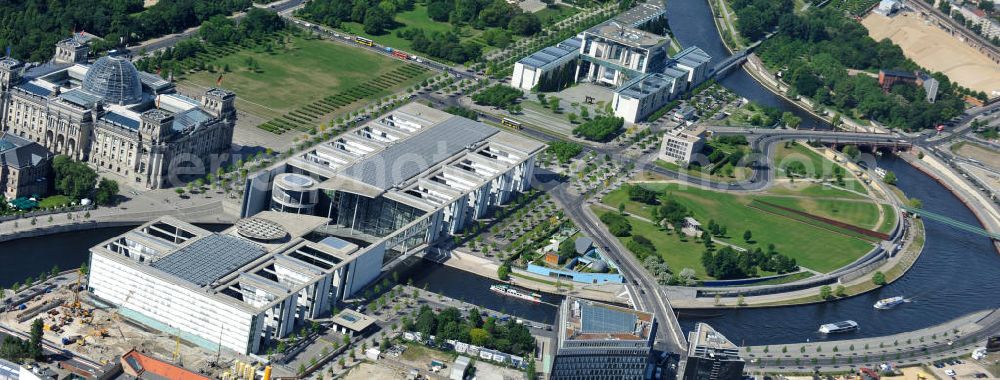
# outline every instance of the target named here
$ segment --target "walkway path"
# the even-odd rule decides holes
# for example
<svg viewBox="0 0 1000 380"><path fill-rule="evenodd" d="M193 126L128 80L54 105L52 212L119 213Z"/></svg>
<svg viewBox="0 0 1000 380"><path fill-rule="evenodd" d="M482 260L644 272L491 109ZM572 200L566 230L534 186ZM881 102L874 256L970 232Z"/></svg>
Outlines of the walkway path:
<svg viewBox="0 0 1000 380"><path fill-rule="evenodd" d="M76 211L36 217L34 226L29 218L0 222L0 241L12 240L21 237L35 236L47 233L89 228L96 224L141 224L165 215L172 215L188 222L207 223L233 223L238 219L235 211L238 207L235 200L226 200L224 194L218 194L213 190L206 193L189 195L182 199L171 188L141 192L134 192L131 198L113 207L101 207L85 212Z"/></svg>
<svg viewBox="0 0 1000 380"><path fill-rule="evenodd" d="M880 337L826 342L811 342L772 346L754 346L741 349L741 356L748 361L748 370L760 369L770 372L810 372L817 367L822 371L842 371L860 366L891 362L902 365L926 362L962 355L972 351L975 347L983 345L986 337L995 332L1000 325L1000 310L984 310L938 325L921 330ZM897 307L905 308L905 304Z"/></svg>

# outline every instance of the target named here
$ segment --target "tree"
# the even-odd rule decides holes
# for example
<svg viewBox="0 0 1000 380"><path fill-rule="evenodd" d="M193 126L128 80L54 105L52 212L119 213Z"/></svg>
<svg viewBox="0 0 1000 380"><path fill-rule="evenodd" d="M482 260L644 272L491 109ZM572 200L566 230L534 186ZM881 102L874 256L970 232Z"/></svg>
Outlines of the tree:
<svg viewBox="0 0 1000 380"><path fill-rule="evenodd" d="M895 185L897 182L897 178L893 171L887 171L883 179L884 182L891 185Z"/></svg>
<svg viewBox="0 0 1000 380"><path fill-rule="evenodd" d="M619 213L619 214L624 215L625 213L626 206L624 202L620 202L618 205L617 209Z"/></svg>
<svg viewBox="0 0 1000 380"><path fill-rule="evenodd" d="M880 271L876 271L873 275L872 277L872 281L874 285L881 286L886 284L886 279L884 274Z"/></svg>
<svg viewBox="0 0 1000 380"><path fill-rule="evenodd" d="M365 33L373 35L380 35L384 33L387 26L391 25L392 21L392 17L379 7L371 7L365 12L363 25Z"/></svg>
<svg viewBox="0 0 1000 380"><path fill-rule="evenodd" d="M846 295L846 288L842 285L838 285L835 289L835 295L838 297L845 297Z"/></svg>
<svg viewBox="0 0 1000 380"><path fill-rule="evenodd" d="M98 177L96 172L83 163L74 161L64 155L57 155L52 162L52 167L55 174L55 178L54 187L59 193L75 199L81 199L87 197L94 188Z"/></svg>
<svg viewBox="0 0 1000 380"><path fill-rule="evenodd" d="M535 361L532 355L529 359L528 365L526 367L525 371L527 380L537 380L538 378Z"/></svg>
<svg viewBox="0 0 1000 380"><path fill-rule="evenodd" d="M501 264L498 268L498 278L502 281L508 281L510 277L510 273L511 269L510 263L505 261L505 262ZM414 298L416 298L416 291L414 291Z"/></svg>
<svg viewBox="0 0 1000 380"><path fill-rule="evenodd" d="M40 319L36 319L32 322L28 344L28 357L37 360L42 359L43 353L42 347L43 335L43 321Z"/></svg>
<svg viewBox="0 0 1000 380"><path fill-rule="evenodd" d="M471 344L479 346L486 346L492 343L492 338L489 332L484 329L480 328L474 328L469 331L470 341Z"/></svg>
<svg viewBox="0 0 1000 380"><path fill-rule="evenodd" d="M541 22L535 14L531 13L520 13L511 18L507 26L509 31L523 36L527 36L535 34L541 31Z"/></svg>
<svg viewBox="0 0 1000 380"><path fill-rule="evenodd" d="M108 206L112 205L119 191L119 187L116 181L109 179L101 179L94 196L94 199L97 204Z"/></svg>
<svg viewBox="0 0 1000 380"><path fill-rule="evenodd" d="M748 243L750 243L752 239L752 233L750 230L746 230L743 234L743 240Z"/></svg>
<svg viewBox="0 0 1000 380"><path fill-rule="evenodd" d="M820 288L819 295L821 299L825 300L830 299L832 295L832 291L830 286L826 285L825 285Z"/></svg>

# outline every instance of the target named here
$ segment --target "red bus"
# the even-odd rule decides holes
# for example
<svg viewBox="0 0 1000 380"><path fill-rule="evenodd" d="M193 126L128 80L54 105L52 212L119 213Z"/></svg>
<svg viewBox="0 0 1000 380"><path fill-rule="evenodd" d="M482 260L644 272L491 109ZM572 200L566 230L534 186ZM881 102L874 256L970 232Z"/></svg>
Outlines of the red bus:
<svg viewBox="0 0 1000 380"><path fill-rule="evenodd" d="M392 55L401 59L402 59L406 60L410 58L408 54L404 52L397 50L396 50L392 52Z"/></svg>

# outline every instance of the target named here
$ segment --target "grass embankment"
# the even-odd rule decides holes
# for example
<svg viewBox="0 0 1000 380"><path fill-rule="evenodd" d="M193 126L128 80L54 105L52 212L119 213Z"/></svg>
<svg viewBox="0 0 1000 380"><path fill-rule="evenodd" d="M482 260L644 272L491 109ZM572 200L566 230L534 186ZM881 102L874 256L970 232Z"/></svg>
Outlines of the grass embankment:
<svg viewBox="0 0 1000 380"><path fill-rule="evenodd" d="M777 146L774 153L775 173L775 177L784 179L789 177L784 169L794 162L800 162L804 164L806 171L806 177L811 178L819 177L829 179L835 178L835 167L843 167L811 149L806 145L799 143L790 143ZM839 187L863 194L868 194L866 187L856 179L844 168L844 185Z"/></svg>
<svg viewBox="0 0 1000 380"><path fill-rule="evenodd" d="M764 193L760 196L718 192L671 183L667 184L643 184L648 188L668 194L689 209L704 226L710 219L728 228L727 236L718 240L751 249L759 246L764 248L773 243L777 251L795 259L799 265L821 272L828 272L850 263L871 249L872 244L864 240L749 207L750 203L759 197L782 202L787 207L867 228L873 228L878 216L878 205L857 200L856 193L845 199L837 199L824 192L825 198L818 200L801 196L781 197L772 193ZM690 239L685 243L676 236L663 231L651 224L630 216L634 234L640 234L650 239L656 247L657 251L674 270L688 267L696 270L703 278L705 271L700 262L703 245ZM624 202L626 213L650 219L653 207L628 200L626 191L620 189L609 193L601 201L614 209ZM742 237L744 230L750 230L753 236L750 243L743 241ZM609 210L601 208L594 211L599 214Z"/></svg>
<svg viewBox="0 0 1000 380"><path fill-rule="evenodd" d="M259 49L244 49L208 63L216 67L230 67L230 72L221 74L204 71L188 75L184 81L199 87L214 87L220 74L224 77L222 86L237 93L238 107L243 111L265 118L279 118L261 127L276 132L292 129L310 128L327 119L335 112L346 112L350 105L361 99L372 99L388 95L417 83L429 76L426 69L392 58L328 41L303 37L289 37L286 43L273 48L269 52ZM249 69L249 62L254 62L255 70Z"/></svg>
<svg viewBox="0 0 1000 380"><path fill-rule="evenodd" d="M913 264L919 256L925 244L925 233L923 223L921 219L913 219L913 224L912 233L916 234L910 244L898 254L900 258L895 265L884 272L886 284L890 283L902 277L905 273ZM776 306L815 303L825 301L819 295L815 295L777 302L772 302L756 304L752 304L749 306ZM864 278L868 280L845 287L845 297L861 294L879 287L870 281L871 275Z"/></svg>
<svg viewBox="0 0 1000 380"><path fill-rule="evenodd" d="M752 173L752 169L744 167L735 167L733 173L732 177L709 173L711 172L702 166L697 169L690 169L671 162L660 160L656 160L655 164L666 169L678 172L693 177L701 178L715 182L725 183L733 181L743 181L748 179Z"/></svg>

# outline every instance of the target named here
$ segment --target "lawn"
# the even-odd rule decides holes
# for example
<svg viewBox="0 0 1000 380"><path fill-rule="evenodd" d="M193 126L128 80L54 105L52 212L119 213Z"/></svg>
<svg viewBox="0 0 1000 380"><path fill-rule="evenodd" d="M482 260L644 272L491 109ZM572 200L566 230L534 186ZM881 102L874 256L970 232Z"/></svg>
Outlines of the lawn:
<svg viewBox="0 0 1000 380"><path fill-rule="evenodd" d="M63 195L54 195L42 199L39 201L38 206L41 209L45 209L57 207L68 206L73 201L70 197Z"/></svg>
<svg viewBox="0 0 1000 380"><path fill-rule="evenodd" d="M678 235L664 231L652 224L629 216L633 235L642 235L651 241L660 255L675 274L684 268L690 268L695 270L699 278L708 278L700 262L702 253L705 249L704 245L689 238L686 242L681 241ZM600 215L606 212L616 212L599 206L591 206L594 213ZM619 237L623 245L627 244L631 237Z"/></svg>
<svg viewBox="0 0 1000 380"><path fill-rule="evenodd" d="M655 164L666 169L685 174L689 176L710 180L715 182L726 183L734 181L743 181L749 178L752 173L752 169L745 167L734 167L733 177L710 173L708 168L702 167L701 170L692 170L687 168L683 168L678 164L660 160L656 160Z"/></svg>
<svg viewBox="0 0 1000 380"><path fill-rule="evenodd" d="M799 198L772 196L764 196L755 198L777 205L807 212L819 216L850 224L859 227L873 230L878 227L879 205L865 201L848 201L831 199Z"/></svg>
<svg viewBox="0 0 1000 380"><path fill-rule="evenodd" d="M558 4L552 6L548 6L536 12L535 13L543 26L549 26L574 14L579 13L579 8Z"/></svg>
<svg viewBox="0 0 1000 380"><path fill-rule="evenodd" d="M795 143L788 146L780 145L776 148L774 155L774 160L776 169L775 174L775 178L788 178L783 168L792 162L800 161L804 164L809 178L814 178L817 173L826 178L834 178L833 172L834 168L840 165L830 160L801 143ZM859 192L863 194L867 194L867 189L860 183L845 169L844 180L845 184L844 188Z"/></svg>
<svg viewBox="0 0 1000 380"><path fill-rule="evenodd" d="M289 112L303 105L333 94L404 66L402 61L324 40L292 37L289 43L270 52L255 50L243 50L211 62L216 68L229 64L231 72L224 74L222 87L236 92L240 109L255 114L272 117ZM219 74L203 71L188 76L185 80L202 87L215 86ZM260 68L256 73L247 68L247 58L254 60ZM399 84L397 88L403 88L416 82L413 80ZM386 94L393 92L393 88L386 88Z"/></svg>
<svg viewBox="0 0 1000 380"><path fill-rule="evenodd" d="M755 196L716 192L671 183L667 184L646 184L648 188L668 192L689 209L698 220L704 224L711 219L727 227L729 236L721 239L741 246L766 248L768 244L774 244L777 251L796 259L800 265L821 272L828 272L848 264L870 250L872 246L864 241L798 222L773 214L747 207ZM853 205L858 201L820 201L813 203L802 203L803 211L822 215L823 210L831 215L836 207L838 218L865 221L872 225L877 218L877 208ZM606 195L602 202L616 208L619 202L625 202L627 212L650 218L650 208L628 201L623 190L617 190ZM672 257L672 251L684 250L683 246L668 245L657 249L667 253L665 257ZM754 244L748 244L742 240L743 230L751 230ZM703 273L699 261L696 269ZM864 209L875 215L864 215ZM674 269L678 265L668 259Z"/></svg>

